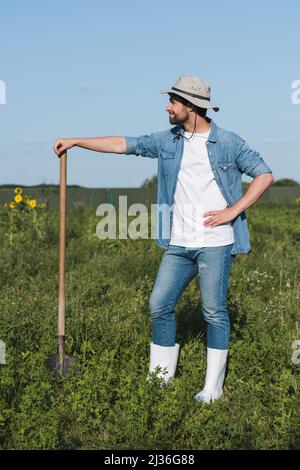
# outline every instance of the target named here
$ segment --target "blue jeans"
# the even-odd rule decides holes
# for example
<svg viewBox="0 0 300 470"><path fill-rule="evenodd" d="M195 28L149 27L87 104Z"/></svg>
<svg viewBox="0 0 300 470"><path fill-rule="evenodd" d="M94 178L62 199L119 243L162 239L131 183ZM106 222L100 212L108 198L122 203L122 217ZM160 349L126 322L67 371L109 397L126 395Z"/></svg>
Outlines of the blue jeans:
<svg viewBox="0 0 300 470"><path fill-rule="evenodd" d="M190 281L198 274L202 303L202 310L204 318L207 323L207 347L225 350L229 348L230 334L230 323L227 308L227 289L231 265L235 256L231 254L233 244L223 246L194 249L170 245L163 256L150 298L150 302L153 343L162 346L175 346L176 329L175 306Z"/></svg>

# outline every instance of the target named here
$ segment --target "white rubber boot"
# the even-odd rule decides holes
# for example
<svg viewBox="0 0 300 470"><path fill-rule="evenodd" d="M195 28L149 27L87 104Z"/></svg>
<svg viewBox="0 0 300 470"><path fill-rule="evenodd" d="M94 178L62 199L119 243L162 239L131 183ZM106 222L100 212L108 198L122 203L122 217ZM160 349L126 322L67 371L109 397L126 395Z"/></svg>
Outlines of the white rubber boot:
<svg viewBox="0 0 300 470"><path fill-rule="evenodd" d="M207 348L207 366L205 383L204 387L195 397L196 401L201 401L207 403L213 402L215 400L221 397L223 393L223 385L225 374L228 350L223 350L217 349Z"/></svg>
<svg viewBox="0 0 300 470"><path fill-rule="evenodd" d="M178 358L180 346L177 342L174 347L168 347L157 345L152 342L150 344L150 361L149 372L154 372L158 365L161 369L157 374L157 376L163 378L163 385L166 385L169 381L171 377L174 377L177 365ZM168 373L164 374L163 372L166 367ZM147 379L149 382L149 375Z"/></svg>

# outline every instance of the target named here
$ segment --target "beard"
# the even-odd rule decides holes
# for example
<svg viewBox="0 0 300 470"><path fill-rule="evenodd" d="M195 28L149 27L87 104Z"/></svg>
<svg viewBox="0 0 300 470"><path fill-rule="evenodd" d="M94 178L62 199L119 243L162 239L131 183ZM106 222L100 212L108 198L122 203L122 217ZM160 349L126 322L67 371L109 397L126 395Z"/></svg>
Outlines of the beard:
<svg viewBox="0 0 300 470"><path fill-rule="evenodd" d="M176 125L183 124L187 121L189 117L188 113L186 113L182 112L181 115L180 115L173 113L169 114L169 121L171 125Z"/></svg>
<svg viewBox="0 0 300 470"><path fill-rule="evenodd" d="M172 114L170 115L169 113L169 120L170 124L180 124L182 121L175 115L177 114Z"/></svg>

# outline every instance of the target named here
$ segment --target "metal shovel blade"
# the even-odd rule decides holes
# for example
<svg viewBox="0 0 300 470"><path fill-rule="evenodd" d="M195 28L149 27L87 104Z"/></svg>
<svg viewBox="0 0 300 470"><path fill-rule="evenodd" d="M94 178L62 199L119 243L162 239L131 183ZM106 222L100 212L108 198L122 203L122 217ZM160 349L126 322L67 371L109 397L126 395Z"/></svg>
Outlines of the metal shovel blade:
<svg viewBox="0 0 300 470"><path fill-rule="evenodd" d="M74 369L78 363L79 359L74 357L70 357L65 354L65 340L64 336L58 336L58 350L57 354L55 354L47 358L45 362L46 368L50 369L55 373L62 375L66 374L70 369Z"/></svg>
<svg viewBox="0 0 300 470"><path fill-rule="evenodd" d="M78 363L78 358L73 357L69 357L65 355L62 363L60 362L58 353L54 355L50 356L45 362L46 367L52 371L57 374L64 375L71 369L74 369Z"/></svg>

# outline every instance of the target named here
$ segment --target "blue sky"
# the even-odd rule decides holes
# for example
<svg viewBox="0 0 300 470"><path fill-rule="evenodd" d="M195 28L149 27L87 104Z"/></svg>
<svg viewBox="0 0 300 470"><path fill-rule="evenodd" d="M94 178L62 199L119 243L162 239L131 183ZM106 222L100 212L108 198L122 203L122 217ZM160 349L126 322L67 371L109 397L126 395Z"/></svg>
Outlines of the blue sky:
<svg viewBox="0 0 300 470"><path fill-rule="evenodd" d="M183 74L197 75L209 83L212 90L212 100L220 106L219 113L208 112L218 125L233 131L245 138L252 147L259 151L271 168L276 179L286 177L300 180L300 104L292 104L292 82L300 79L299 57L300 53L300 2L296 0L278 1L264 0L248 2L233 0L216 0L212 2L193 0L186 2L175 0L98 0L73 1L66 0L43 2L36 0L2 0L0 15L0 80L6 84L6 104L0 104L0 134L1 184L10 183L26 184L59 183L59 162L51 148L57 137L90 137L116 135L136 136L167 129L169 124L165 107L169 98L158 91L171 86ZM156 161L140 157L102 154L81 149L72 149L68 154L68 183L92 187L136 187L156 172ZM252 180L243 176L244 181Z"/></svg>

